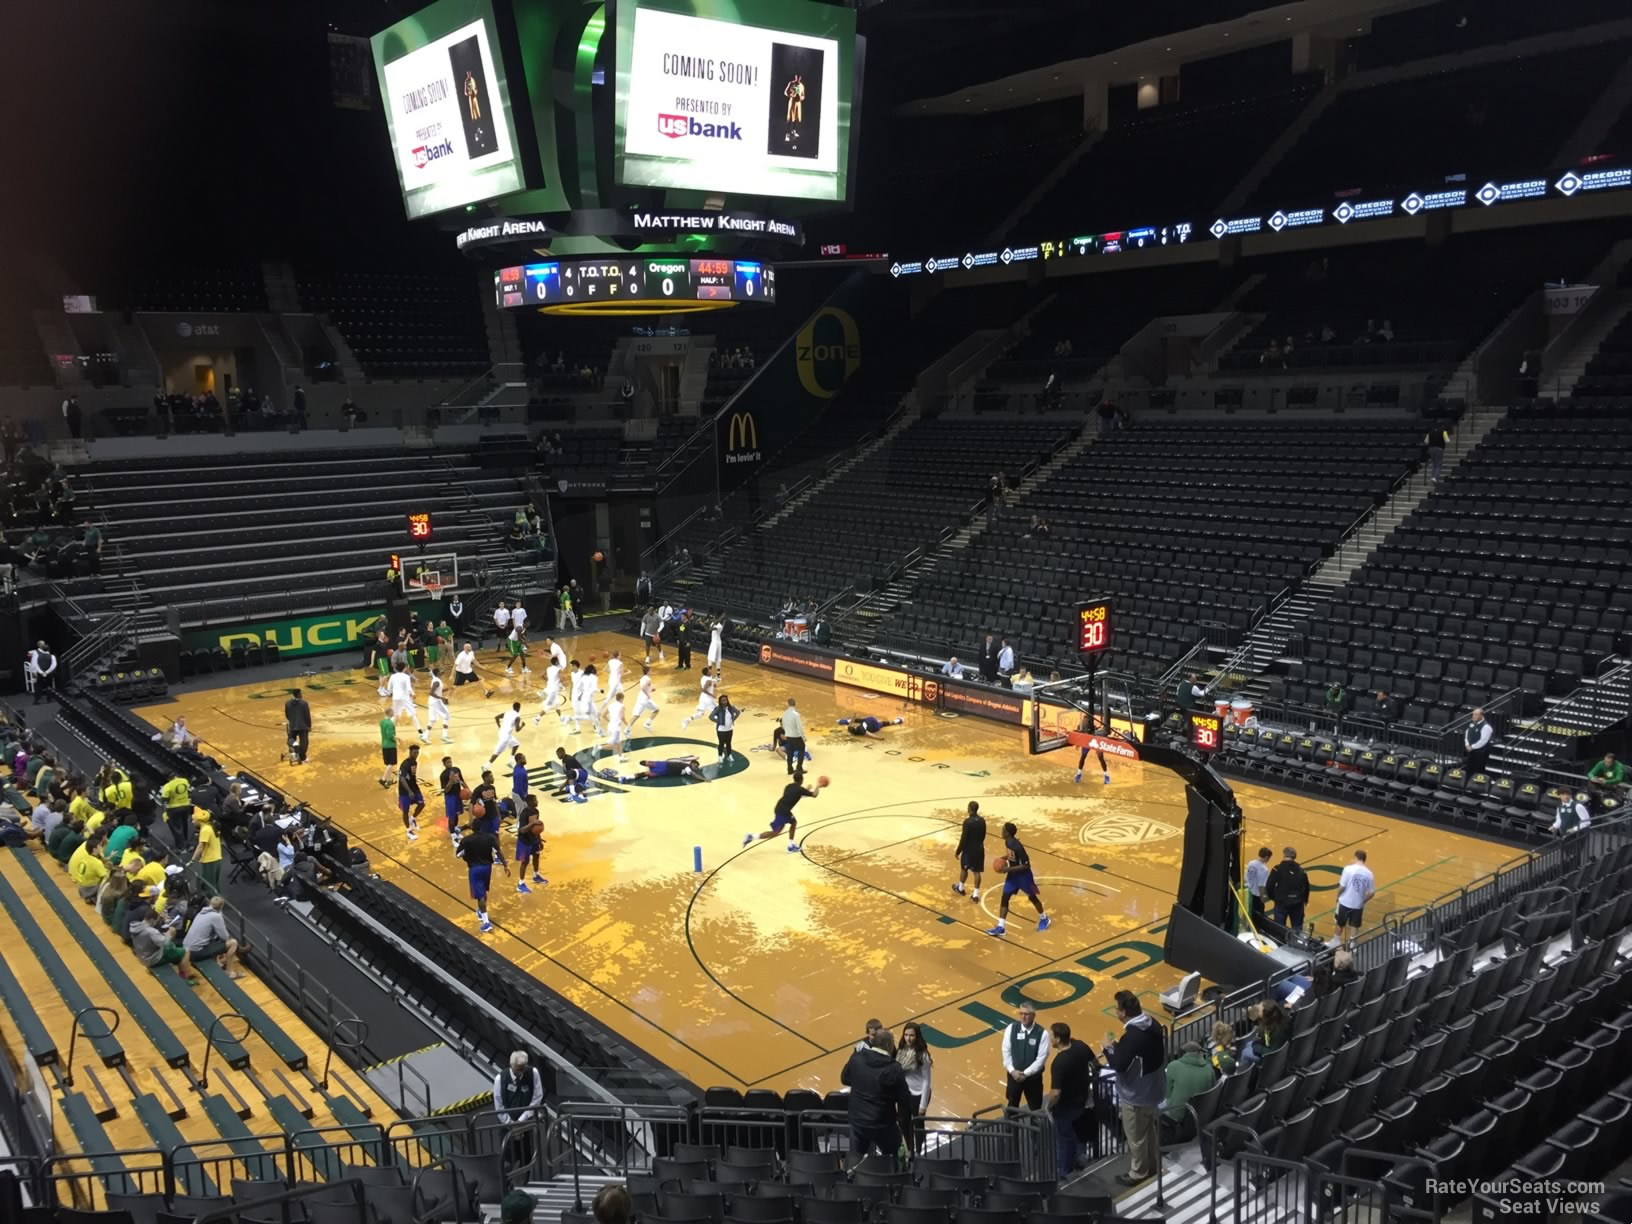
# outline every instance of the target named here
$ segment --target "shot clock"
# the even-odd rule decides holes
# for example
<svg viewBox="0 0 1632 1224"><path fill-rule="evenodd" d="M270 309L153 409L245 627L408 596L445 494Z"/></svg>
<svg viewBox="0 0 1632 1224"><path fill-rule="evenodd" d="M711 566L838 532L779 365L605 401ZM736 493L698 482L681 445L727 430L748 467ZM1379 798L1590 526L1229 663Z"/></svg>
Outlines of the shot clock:
<svg viewBox="0 0 1632 1224"><path fill-rule="evenodd" d="M1190 716L1190 735L1193 746L1203 754L1211 754L1217 752L1222 746L1223 720L1215 713L1206 713L1192 712Z"/></svg>
<svg viewBox="0 0 1632 1224"><path fill-rule="evenodd" d="M409 540L417 544L424 545L432 539L433 531L432 521L430 512L409 512L406 517Z"/></svg>
<svg viewBox="0 0 1632 1224"><path fill-rule="evenodd" d="M1111 601L1106 597L1079 603L1077 614L1077 651L1084 655L1097 655L1109 649L1111 644L1112 612Z"/></svg>

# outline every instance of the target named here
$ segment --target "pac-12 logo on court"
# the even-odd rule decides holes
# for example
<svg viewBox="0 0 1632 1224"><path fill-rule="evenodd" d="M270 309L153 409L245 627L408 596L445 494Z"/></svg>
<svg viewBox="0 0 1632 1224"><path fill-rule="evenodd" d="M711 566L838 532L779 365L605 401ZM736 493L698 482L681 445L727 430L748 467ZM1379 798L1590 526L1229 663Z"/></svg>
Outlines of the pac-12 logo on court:
<svg viewBox="0 0 1632 1224"><path fill-rule="evenodd" d="M1124 813L1112 813L1093 818L1084 824L1078 835L1084 844L1107 846L1126 846L1162 841L1178 835L1179 828L1157 821Z"/></svg>

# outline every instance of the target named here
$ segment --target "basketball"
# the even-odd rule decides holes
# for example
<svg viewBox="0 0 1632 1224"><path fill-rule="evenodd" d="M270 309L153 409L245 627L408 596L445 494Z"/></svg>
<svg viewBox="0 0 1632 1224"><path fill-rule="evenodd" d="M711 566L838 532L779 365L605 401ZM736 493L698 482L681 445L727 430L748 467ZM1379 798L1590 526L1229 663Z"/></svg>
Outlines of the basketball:
<svg viewBox="0 0 1632 1224"><path fill-rule="evenodd" d="M817 786L820 788L824 788L830 785L830 780L828 776L823 775L818 777L817 782Z"/></svg>
<svg viewBox="0 0 1632 1224"><path fill-rule="evenodd" d="M462 802L468 802L471 797L471 789L467 786L461 786L459 790L459 797Z"/></svg>
<svg viewBox="0 0 1632 1224"><path fill-rule="evenodd" d="M592 560L597 563L600 563L604 561L604 555L602 551L597 550L592 555Z"/></svg>
<svg viewBox="0 0 1632 1224"><path fill-rule="evenodd" d="M1008 859L1004 856L999 856L993 860L992 869L994 872L1001 873L1006 872L1008 864Z"/></svg>

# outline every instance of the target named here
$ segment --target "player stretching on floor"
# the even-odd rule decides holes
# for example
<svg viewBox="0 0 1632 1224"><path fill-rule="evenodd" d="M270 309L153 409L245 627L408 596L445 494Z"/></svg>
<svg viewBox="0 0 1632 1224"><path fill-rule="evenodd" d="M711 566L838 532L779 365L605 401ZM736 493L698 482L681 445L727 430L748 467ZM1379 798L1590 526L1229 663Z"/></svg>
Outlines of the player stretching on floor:
<svg viewBox="0 0 1632 1224"><path fill-rule="evenodd" d="M655 703L653 688L654 683L650 673L650 665L643 665L638 691L638 697L630 718L631 723L639 719L642 713L649 715L643 725L646 730L652 730L652 722L660 711L660 707Z"/></svg>
<svg viewBox="0 0 1632 1224"><path fill-rule="evenodd" d="M434 667L431 672L428 700L427 735L434 730L439 719L442 724L442 742L451 743L451 723L442 674L440 667Z"/></svg>
<svg viewBox="0 0 1632 1224"><path fill-rule="evenodd" d="M458 852L467 864L470 893L478 916L481 932L488 933L493 929L487 913L487 899L490 891L492 866L497 861L508 877L511 870L500 854L497 838L474 822L466 827Z"/></svg>
<svg viewBox="0 0 1632 1224"><path fill-rule="evenodd" d="M562 703L562 687L561 682L562 664L552 652L546 671L546 687L541 701L539 714L531 721L537 726L544 715L550 712ZM564 724L566 719L562 717L560 721Z"/></svg>
<svg viewBox="0 0 1632 1224"><path fill-rule="evenodd" d="M682 720L681 727L682 732L694 719L711 717L716 705L714 693L716 683L710 667L705 665L700 678L700 693L696 709L693 714Z"/></svg>
<svg viewBox="0 0 1632 1224"><path fill-rule="evenodd" d="M885 726L902 725L905 718L899 717L888 720L881 720L871 716L861 718L837 720L837 725L847 727L850 735L858 737L879 735Z"/></svg>
<svg viewBox="0 0 1632 1224"><path fill-rule="evenodd" d="M630 782L669 777L679 777L706 783L710 779L703 773L700 758L689 756L688 757L638 761L641 771L628 775L620 774L609 768L601 771L598 776L617 782Z"/></svg>
<svg viewBox="0 0 1632 1224"><path fill-rule="evenodd" d="M564 747L558 747L556 751L558 762L565 776L565 784L559 793L572 802L579 803L587 802L588 771L579 761L575 755L569 754Z"/></svg>
<svg viewBox="0 0 1632 1224"><path fill-rule="evenodd" d="M1005 873L998 920L996 926L988 930L987 934L1002 937L1005 931L1010 899L1016 892L1024 892L1039 914L1037 931L1046 931L1051 923L1042 903L1029 861L1029 855L1018 839L1016 825L1010 821L1002 826L1006 854L993 863L994 870Z"/></svg>
<svg viewBox="0 0 1632 1224"><path fill-rule="evenodd" d="M969 801L967 808L967 816L963 823L959 842L955 854L960 866L959 880L952 885L952 890L961 895L965 893L965 882L972 871L974 878L971 900L979 902L983 870L985 866L985 847L987 828L984 817L980 815L978 801Z"/></svg>
<svg viewBox="0 0 1632 1224"><path fill-rule="evenodd" d="M417 743L409 745L407 758L401 763L397 776L398 802L408 840L417 840L418 827L417 819L425 807L425 800L420 788L417 773L420 747Z"/></svg>
<svg viewBox="0 0 1632 1224"><path fill-rule="evenodd" d="M817 778L814 790L803 787L804 773L797 769L785 787L773 811L773 820L769 830L757 835L758 840L773 838L786 826L788 842L787 852L798 853L800 848L795 840L797 823L794 813L795 806L804 797L814 797L830 783L826 776ZM742 843L745 848L756 840L756 834L748 833Z"/></svg>

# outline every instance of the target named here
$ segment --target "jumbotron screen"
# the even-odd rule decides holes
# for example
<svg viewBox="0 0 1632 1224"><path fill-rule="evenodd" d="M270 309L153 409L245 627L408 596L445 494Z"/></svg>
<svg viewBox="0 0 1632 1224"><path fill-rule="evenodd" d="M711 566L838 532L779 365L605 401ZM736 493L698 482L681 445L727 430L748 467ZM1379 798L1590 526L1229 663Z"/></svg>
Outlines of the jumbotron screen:
<svg viewBox="0 0 1632 1224"><path fill-rule="evenodd" d="M372 48L393 151L408 217L416 218L518 190L523 184L509 97L491 6L484 0L441 0L373 36Z"/></svg>
<svg viewBox="0 0 1632 1224"><path fill-rule="evenodd" d="M617 7L615 144L619 182L628 185L834 201L846 199L857 58L854 10L802 0L620 0Z"/></svg>

